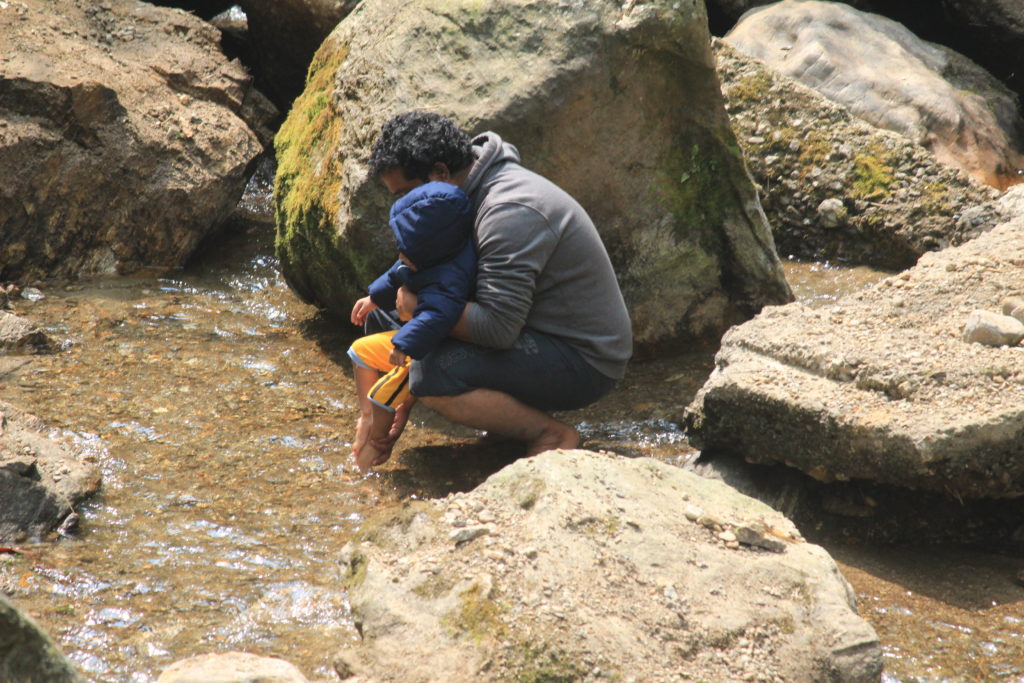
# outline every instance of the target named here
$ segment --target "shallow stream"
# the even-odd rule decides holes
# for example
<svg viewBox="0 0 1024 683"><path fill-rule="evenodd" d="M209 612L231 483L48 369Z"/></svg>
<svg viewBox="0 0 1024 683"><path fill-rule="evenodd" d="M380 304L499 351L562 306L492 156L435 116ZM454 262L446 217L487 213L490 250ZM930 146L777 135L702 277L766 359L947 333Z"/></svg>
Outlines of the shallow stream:
<svg viewBox="0 0 1024 683"><path fill-rule="evenodd" d="M36 415L98 459L105 479L102 493L83 508L80 530L70 537L24 547L22 555L0 555L0 586L47 629L90 680L150 682L172 662L207 651L242 650L287 659L313 680L335 680L330 661L340 642L357 637L338 578L337 553L371 510L407 499L469 489L522 453L515 445L480 443L476 432L454 427L420 408L391 462L378 473L360 477L347 456L357 413L345 350L355 330L299 302L278 277L272 253L272 226L257 220L204 245L201 258L172 276L98 280L44 288L45 299L18 302L18 312L40 323L64 347L53 355L33 356L0 369L0 396ZM1024 589L1014 582L1022 559L954 547L898 548L840 544L829 548L858 592L861 612L876 627L885 646L887 680L1024 681ZM683 409L713 367L713 351L697 349L688 354L633 363L626 382L592 408L563 416L578 426L588 447L687 465L696 457L677 425ZM786 272L800 299L821 306L882 276L869 270L790 262ZM269 186L255 182L246 197L256 211L266 213Z"/></svg>

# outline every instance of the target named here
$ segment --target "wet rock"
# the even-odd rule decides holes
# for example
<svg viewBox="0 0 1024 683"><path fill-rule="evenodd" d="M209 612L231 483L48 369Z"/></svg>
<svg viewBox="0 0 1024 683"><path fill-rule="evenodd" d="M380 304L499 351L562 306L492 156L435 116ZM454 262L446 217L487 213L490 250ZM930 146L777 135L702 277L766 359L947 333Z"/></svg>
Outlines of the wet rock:
<svg viewBox="0 0 1024 683"><path fill-rule="evenodd" d="M722 484L651 459L631 459L583 451L552 451L506 466L473 491L443 500L416 503L378 523L369 518L362 535L342 552L342 567L362 641L345 645L335 662L337 671L371 680L590 680L596 667L602 679L639 681L688 678L739 680L754 670L769 680L877 680L881 672L881 651L875 632L855 614L852 591L822 548L804 542L791 523L776 512ZM454 501L491 509L498 521L491 535L453 550L444 513ZM702 515L715 517L727 528L716 532L684 516L692 501L700 501ZM769 551L738 539L775 538L784 546ZM525 508L517 501L529 490L533 503Z"/></svg>
<svg viewBox="0 0 1024 683"><path fill-rule="evenodd" d="M388 0L365 5L342 21L316 54L305 89L278 135L277 247L283 273L301 297L346 314L363 289L393 258L391 238L383 228L391 199L377 180L366 177L366 161L381 124L397 111L418 108L447 113L472 133L490 127L519 148L526 166L550 178L581 202L598 226L621 281L639 343L653 344L679 337L717 338L723 329L768 304L791 300L764 218L730 131L708 45L703 3L675 3L668 0L626 5L608 0L583 4L571 11L561 4L501 2L488 4L484 12L471 5L455 5L441 22L429 2ZM408 61L414 55L429 56L429 64ZM449 65L441 71L433 67L436 58Z"/></svg>
<svg viewBox="0 0 1024 683"><path fill-rule="evenodd" d="M251 86L251 79L239 62L229 62L219 50L219 32L204 21L184 12L126 0L93 3L76 0L29 0L0 11L0 43L6 47L0 61L0 167L19 171L7 174L0 197L0 280L29 281L48 276L131 272L146 268L169 268L181 265L203 237L222 224L242 193L249 170L264 149L253 129L261 129L274 108ZM25 9L12 21L16 7Z"/></svg>
<svg viewBox="0 0 1024 683"><path fill-rule="evenodd" d="M0 681L15 683L79 683L83 681L52 639L27 615L0 593Z"/></svg>
<svg viewBox="0 0 1024 683"><path fill-rule="evenodd" d="M0 400L0 543L18 542L27 538L38 538L59 527L74 514L74 506L97 491L100 485L100 473L94 462L89 462L86 456L51 438L41 420Z"/></svg>
<svg viewBox="0 0 1024 683"><path fill-rule="evenodd" d="M939 162L930 151L903 136L874 127L810 88L766 67L764 63L716 39L713 46L732 125L760 194L780 254L807 259L833 259L899 270L913 265L922 254L967 241L1006 219L1014 207L995 203L998 192ZM791 150L792 141L801 141L798 151ZM838 213L841 202L845 215L828 211L833 206ZM763 143L750 142L754 133Z"/></svg>
<svg viewBox="0 0 1024 683"><path fill-rule="evenodd" d="M1016 346L1024 337L1024 323L1012 316L999 314L984 310L976 310L971 312L967 319L963 333L963 337L965 341L998 347L1003 346Z"/></svg>
<svg viewBox="0 0 1024 683"><path fill-rule="evenodd" d="M970 498L1019 496L1024 493L1024 349L990 347L963 341L963 321L974 310L997 306L1006 295L1024 290L1024 221L1024 217L1004 224L962 246L923 256L916 267L840 300L831 309L814 309L798 304L768 308L753 320L731 330L724 338L713 372L684 417L693 443L707 453L733 453L751 462L788 464L822 481L864 480Z"/></svg>
<svg viewBox="0 0 1024 683"><path fill-rule="evenodd" d="M293 665L283 660L240 652L221 653L201 655L174 663L157 678L158 683L256 683L307 683L307 678Z"/></svg>
<svg viewBox="0 0 1024 683"><path fill-rule="evenodd" d="M45 352L55 347L51 339L28 319L0 310L0 353L22 353Z"/></svg>
<svg viewBox="0 0 1024 683"><path fill-rule="evenodd" d="M894 21L835 2L785 0L746 15L726 36L725 41L825 95L874 125L894 131L928 147L940 161L960 169L980 181L998 187L1006 187L1009 174L1024 165L1020 132L1023 127L1015 96L994 77L955 51L920 39Z"/></svg>

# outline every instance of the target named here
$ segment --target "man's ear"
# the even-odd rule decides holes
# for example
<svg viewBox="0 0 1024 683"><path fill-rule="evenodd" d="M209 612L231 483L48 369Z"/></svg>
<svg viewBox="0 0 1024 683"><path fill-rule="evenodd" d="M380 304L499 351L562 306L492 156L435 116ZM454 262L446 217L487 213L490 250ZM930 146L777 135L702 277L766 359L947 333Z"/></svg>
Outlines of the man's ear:
<svg viewBox="0 0 1024 683"><path fill-rule="evenodd" d="M446 164L442 162L436 162L428 173L428 180L435 181L449 182L452 176Z"/></svg>

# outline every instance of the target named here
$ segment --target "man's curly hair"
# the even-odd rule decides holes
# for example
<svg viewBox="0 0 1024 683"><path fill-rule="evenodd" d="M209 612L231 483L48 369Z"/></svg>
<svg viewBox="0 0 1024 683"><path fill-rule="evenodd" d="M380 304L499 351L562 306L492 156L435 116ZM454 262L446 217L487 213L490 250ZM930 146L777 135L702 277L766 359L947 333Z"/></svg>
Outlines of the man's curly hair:
<svg viewBox="0 0 1024 683"><path fill-rule="evenodd" d="M436 113L413 110L395 115L383 125L381 132L372 149L369 165L370 176L376 176L395 168L401 168L406 179L427 181L429 173L437 162L444 163L452 174L469 166L474 160L471 138L449 119Z"/></svg>

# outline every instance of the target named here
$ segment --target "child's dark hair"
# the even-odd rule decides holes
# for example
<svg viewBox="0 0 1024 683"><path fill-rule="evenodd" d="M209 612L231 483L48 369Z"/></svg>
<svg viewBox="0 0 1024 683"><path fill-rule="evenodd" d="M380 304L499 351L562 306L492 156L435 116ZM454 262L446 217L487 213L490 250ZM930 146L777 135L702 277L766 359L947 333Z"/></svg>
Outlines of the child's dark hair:
<svg viewBox="0 0 1024 683"><path fill-rule="evenodd" d="M427 181L429 173L437 162L444 163L452 174L469 166L474 161L471 138L448 118L434 113L415 110L398 114L385 123L373 147L369 163L370 175L376 176L395 168L401 168L406 179Z"/></svg>

